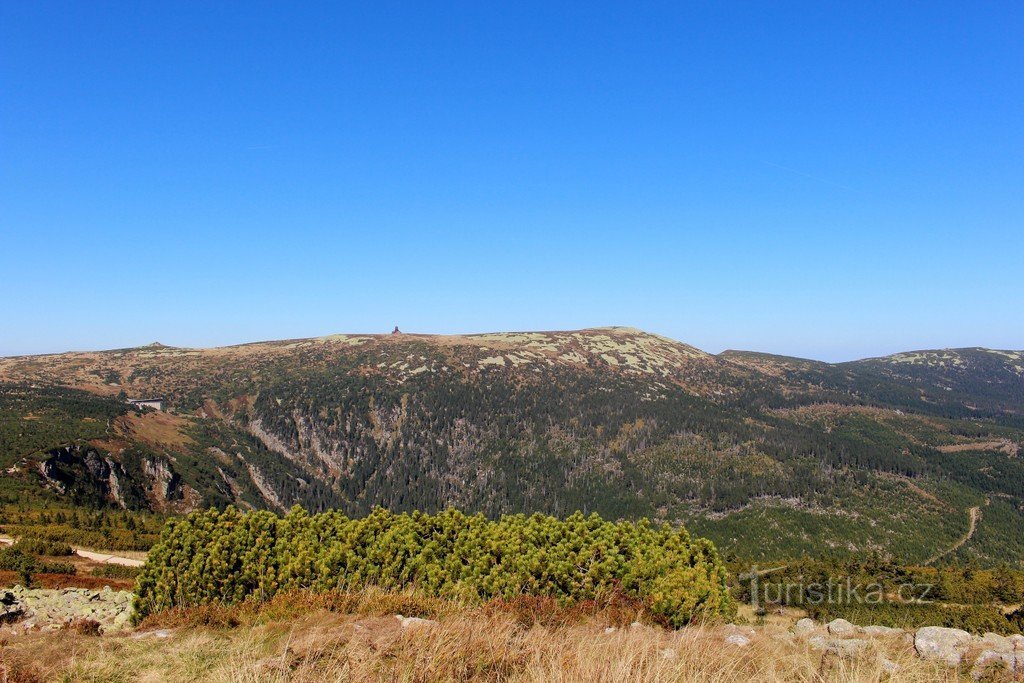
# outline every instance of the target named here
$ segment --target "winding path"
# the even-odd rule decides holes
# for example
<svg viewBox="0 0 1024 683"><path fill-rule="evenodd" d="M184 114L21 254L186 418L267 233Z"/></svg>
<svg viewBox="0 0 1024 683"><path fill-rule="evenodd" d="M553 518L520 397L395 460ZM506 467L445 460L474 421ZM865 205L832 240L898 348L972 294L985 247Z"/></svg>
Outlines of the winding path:
<svg viewBox="0 0 1024 683"><path fill-rule="evenodd" d="M930 565L943 557L956 551L972 538L976 530L978 522L981 516L980 506L975 506L970 508L968 512L969 518L969 527L966 533L955 543L949 548L933 556L924 562L925 565Z"/></svg>

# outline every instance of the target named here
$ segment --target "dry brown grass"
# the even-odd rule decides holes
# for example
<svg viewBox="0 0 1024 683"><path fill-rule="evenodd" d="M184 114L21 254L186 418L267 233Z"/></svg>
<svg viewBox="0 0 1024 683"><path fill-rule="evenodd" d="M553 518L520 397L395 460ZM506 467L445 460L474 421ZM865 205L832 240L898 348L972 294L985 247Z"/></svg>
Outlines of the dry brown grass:
<svg viewBox="0 0 1024 683"><path fill-rule="evenodd" d="M34 587L53 589L71 587L98 590L108 586L115 590L133 590L135 580L115 579L91 576L83 572L99 564L92 563L86 566L86 570L80 569L78 574L64 574L36 573L32 575ZM0 587L10 587L22 582L21 574L17 572L4 570L0 572ZM57 558L60 562L68 561L69 558ZM80 567L79 563L73 563Z"/></svg>
<svg viewBox="0 0 1024 683"><path fill-rule="evenodd" d="M138 441L160 449L164 448L179 449L193 443L192 437L187 436L186 431L190 424L188 419L168 413L159 411L138 414L128 413L115 418L114 425L115 432L133 441Z"/></svg>
<svg viewBox="0 0 1024 683"><path fill-rule="evenodd" d="M192 445L195 441L186 433L191 423L189 419L166 412L155 411L137 414L130 412L115 418L112 423L113 433L106 437L90 441L91 445L111 453L119 453L138 441L160 452L169 450L178 451Z"/></svg>
<svg viewBox="0 0 1024 683"><path fill-rule="evenodd" d="M534 682L566 683L640 681L705 681L710 683L803 681L912 682L957 680L957 673L919 661L903 640L879 640L869 654L852 661L826 656L787 636L784 628L768 626L758 629L748 647L725 644L726 626L716 625L694 626L676 632L646 625L605 630L610 624L627 618L629 607L596 605L568 611L543 601L523 600L472 608L406 594L372 592L329 596L283 596L260 608L211 607L170 612L147 620L140 632L156 627L174 629L170 638L119 636L95 638L72 631L5 638L0 647L0 681L211 681L223 683L357 681L424 683L438 681ZM394 613L437 618L437 625L403 629ZM902 667L892 677L883 671L878 655L882 653Z"/></svg>
<svg viewBox="0 0 1024 683"><path fill-rule="evenodd" d="M954 453L974 451L997 451L1002 452L1012 457L1016 457L1020 449L1016 443L1008 439L1000 439L998 440L982 440L966 441L961 443L941 445L936 447L939 451L946 453Z"/></svg>

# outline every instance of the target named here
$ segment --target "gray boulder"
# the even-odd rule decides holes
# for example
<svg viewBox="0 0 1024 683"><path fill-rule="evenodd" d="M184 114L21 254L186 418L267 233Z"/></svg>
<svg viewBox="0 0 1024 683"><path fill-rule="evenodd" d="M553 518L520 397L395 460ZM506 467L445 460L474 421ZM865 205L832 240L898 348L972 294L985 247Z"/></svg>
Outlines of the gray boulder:
<svg viewBox="0 0 1024 683"><path fill-rule="evenodd" d="M914 638L914 647L921 658L930 661L940 661L950 666L956 666L960 664L964 654L972 643L972 636L964 630L931 626L918 629Z"/></svg>
<svg viewBox="0 0 1024 683"><path fill-rule="evenodd" d="M175 630L171 629L159 629L155 630L137 632L131 635L131 639L146 639L150 638L163 639L170 638L175 634Z"/></svg>
<svg viewBox="0 0 1024 683"><path fill-rule="evenodd" d="M829 642L829 639L822 635L814 635L809 638L807 642L810 647L815 650L824 650Z"/></svg>
<svg viewBox="0 0 1024 683"><path fill-rule="evenodd" d="M1013 652L1014 646L1009 638L995 633L988 632L976 640L977 644L987 650L992 650L998 652Z"/></svg>
<svg viewBox="0 0 1024 683"><path fill-rule="evenodd" d="M812 649L822 651L827 654L831 654L850 659L866 650L869 646L869 641L853 638L841 638L837 637L833 638L821 635L815 635L808 639L808 643Z"/></svg>
<svg viewBox="0 0 1024 683"><path fill-rule="evenodd" d="M799 636L808 636L818 630L818 625L815 620L808 618L802 618L796 622L796 623L793 627L793 633Z"/></svg>
<svg viewBox="0 0 1024 683"><path fill-rule="evenodd" d="M840 636L851 636L857 633L857 627L850 622L844 619L835 619L827 624L828 632L833 635Z"/></svg>
<svg viewBox="0 0 1024 683"><path fill-rule="evenodd" d="M827 643L824 649L825 653L837 656L844 659L853 659L865 651L869 645L868 641L853 639L833 639Z"/></svg>
<svg viewBox="0 0 1024 683"><path fill-rule="evenodd" d="M127 628L130 624L132 616L131 612L126 611L118 614L114 618L111 625L110 630L115 631Z"/></svg>
<svg viewBox="0 0 1024 683"><path fill-rule="evenodd" d="M1013 673L1017 667L1017 663L1014 653L1010 652L1000 652L990 649L986 649L980 654L975 661L970 673L973 680L977 681L988 677L996 672ZM1024 660L1020 663L1024 664ZM1024 667L1020 670L1024 671Z"/></svg>

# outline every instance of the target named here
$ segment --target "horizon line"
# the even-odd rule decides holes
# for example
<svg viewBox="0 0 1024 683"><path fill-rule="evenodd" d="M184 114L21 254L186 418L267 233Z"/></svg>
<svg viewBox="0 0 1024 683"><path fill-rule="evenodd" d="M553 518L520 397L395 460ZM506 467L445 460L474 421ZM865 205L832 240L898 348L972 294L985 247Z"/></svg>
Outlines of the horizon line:
<svg viewBox="0 0 1024 683"><path fill-rule="evenodd" d="M206 346L178 346L157 341L139 345L97 349L71 349L62 351L0 355L0 360L81 354L92 354L134 351L150 348L161 348L192 351L206 351L264 344L275 344L321 340L333 338L356 337L379 339L409 338L470 337L490 335L569 334L607 330L626 331L661 338L696 349L714 357L720 357L728 353L749 353L831 365L886 358L904 354L949 351L979 350L989 352L1024 353L1024 349L1000 349L977 345L922 348L897 351L888 354L865 356L842 361L828 361L815 358L747 349L726 348L716 354L684 341L629 325L603 325L571 329L531 330L509 330L454 333L404 332L396 326L393 332L339 332L303 337L289 337L274 339L264 339Z"/></svg>

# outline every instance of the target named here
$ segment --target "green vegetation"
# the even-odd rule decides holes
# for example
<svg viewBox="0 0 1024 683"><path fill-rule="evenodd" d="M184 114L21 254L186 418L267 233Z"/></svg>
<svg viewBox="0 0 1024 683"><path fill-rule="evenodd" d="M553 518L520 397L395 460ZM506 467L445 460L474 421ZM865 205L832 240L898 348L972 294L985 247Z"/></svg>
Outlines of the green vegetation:
<svg viewBox="0 0 1024 683"><path fill-rule="evenodd" d="M613 523L577 513L564 520L539 515L503 517L495 521L450 510L435 514L397 514L378 508L364 518L351 519L335 511L311 515L296 506L284 518L266 512L208 511L169 521L137 581L136 611L141 617L171 607L271 599L276 593L304 588L318 592L375 586L385 589L412 587L423 594L475 601L528 594L554 597L565 604L620 592L644 601L653 616L679 627L697 617L731 613L732 605L726 584L726 572L712 543L666 526L655 527L646 521Z"/></svg>
<svg viewBox="0 0 1024 683"><path fill-rule="evenodd" d="M837 365L737 351L715 357L640 331L603 329L575 333L439 338L413 336L318 339L248 345L208 352L157 347L0 361L5 377L24 380L0 384L0 520L5 532L110 549L142 549L152 544L163 517L212 506L284 511L296 504L314 512L337 509L351 516L368 515L377 504L398 512L466 509L493 519L512 513L597 513L608 519L646 519L689 527L724 550L767 560L828 551L854 557L874 549L905 565L933 559L990 566L1024 559L1024 457L1024 392L1018 356L975 349L920 353ZM119 382L126 393L167 396L168 412L136 412L115 396L102 397L54 384L100 387ZM972 507L981 513L974 532L964 541ZM76 510L88 511L89 520L71 517Z"/></svg>
<svg viewBox="0 0 1024 683"><path fill-rule="evenodd" d="M780 392L763 378L737 378L709 373L706 380L729 398L711 402L683 391L652 392L648 378L546 367L539 381L522 372L493 370L466 378L425 372L396 381L388 373L368 374L360 369L412 358L424 365L474 366L476 350L456 348L450 360L431 343L411 340L392 356L377 348L360 348L328 364L268 375L247 413L287 451L294 469L271 483L285 505L297 503L317 509L338 507L351 514L366 514L375 502L396 510L437 510L453 503L495 517L509 512L534 511L557 515L577 509L611 518L652 518L692 526L724 548L763 550L764 557L790 557L821 550L822 539L852 556L879 545L901 562L920 562L955 543L966 530L968 508L985 505L985 494L1007 496L1003 504L983 513L978 539L999 538L1005 543L968 544L960 555L988 563L1024 558L1012 528L1024 524L1021 495L1024 461L994 451L981 458L937 450L960 439L1002 439L1024 444L1024 432L997 422L933 416L930 404L871 370L851 388L822 391L810 382L800 392ZM898 393L900 407L911 401L928 416L866 407L870 398L885 402ZM338 468L327 489L310 490L297 482L319 479L332 461ZM851 371L827 365L830 381L841 382ZM827 409L813 404L821 399L836 402Z"/></svg>
<svg viewBox="0 0 1024 683"><path fill-rule="evenodd" d="M48 504L45 498L32 500L17 506L10 505L0 509L0 526L4 533L17 537L30 537L62 544L109 550L146 550L157 540L165 518L161 515L106 508L91 510L56 504Z"/></svg>
<svg viewBox="0 0 1024 683"><path fill-rule="evenodd" d="M825 623L838 617L863 626L867 624L912 630L925 626L941 626L960 629L977 634L989 632L1007 635L1021 632L1022 624L1007 617L998 607L983 605L953 605L886 602L878 604L865 604L851 603L829 604L825 603L808 607L808 615Z"/></svg>
<svg viewBox="0 0 1024 683"><path fill-rule="evenodd" d="M830 551L854 558L864 553L860 549L883 548L888 556L902 563L922 562L940 548L951 546L968 526L967 510L954 512L916 496L908 496L903 484L878 477L872 477L859 487L850 481L831 496L806 500L772 498L752 501L747 507L718 516L709 516L698 507L686 519L686 526L695 533L713 540L722 553L736 553L764 563L777 562Z"/></svg>
<svg viewBox="0 0 1024 683"><path fill-rule="evenodd" d="M128 406L122 402L80 391L56 387L43 387L13 384L0 384L0 466L6 468L17 465L21 458L42 453L58 445L84 439L101 438L106 435L108 421L127 412ZM1 492L9 493L11 481L5 481Z"/></svg>
<svg viewBox="0 0 1024 683"><path fill-rule="evenodd" d="M21 537L13 546L14 549L27 554L40 556L70 556L74 552L71 546L67 544L50 540L30 537Z"/></svg>
<svg viewBox="0 0 1024 683"><path fill-rule="evenodd" d="M46 562L14 548L0 548L0 570L21 572L23 576L38 573L74 574L77 570L72 563Z"/></svg>
<svg viewBox="0 0 1024 683"><path fill-rule="evenodd" d="M767 607L783 605L803 608L814 618L825 622L839 617L860 625L877 625L910 629L930 625L959 628L976 633L993 632L1005 634L1021 632L1024 621L1021 612L1011 613L1012 607L1024 601L1024 572L1002 565L990 570L969 566L920 567L899 565L883 559L877 552L855 560L838 556L803 559L776 566L753 582L748 572L752 564L734 557L727 559L734 597L739 602L751 603L756 585L759 604Z"/></svg>
<svg viewBox="0 0 1024 683"><path fill-rule="evenodd" d="M109 437L109 422L129 412L122 401L60 387L38 387L0 383L0 465L6 472L0 479L0 529L12 536L111 549L145 549L155 540L162 524L162 516L144 511L148 504L142 492L133 486L131 476L122 476L119 483L126 504L137 510L122 510L110 497L110 490L89 473L109 471L110 465L89 442ZM133 454L124 452L114 464L130 461Z"/></svg>

